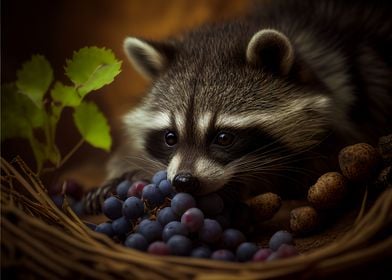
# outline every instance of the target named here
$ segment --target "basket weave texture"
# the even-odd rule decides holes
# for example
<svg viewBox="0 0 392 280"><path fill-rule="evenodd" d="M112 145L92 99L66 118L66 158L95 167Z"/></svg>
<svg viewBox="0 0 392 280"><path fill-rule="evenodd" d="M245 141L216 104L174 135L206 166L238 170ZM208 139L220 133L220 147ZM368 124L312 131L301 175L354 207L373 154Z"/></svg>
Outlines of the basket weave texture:
<svg viewBox="0 0 392 280"><path fill-rule="evenodd" d="M50 279L212 279L337 279L331 277L340 271L347 279L356 274L348 273L351 269L356 269L369 263L384 262L392 257L392 189L385 190L368 210L351 225L349 230L334 241L315 250L311 250L296 257L264 263L235 263L170 256L160 257L136 251L115 243L110 239L89 229L73 212L67 204L62 211L57 208L48 195L46 189L39 180L19 158L12 164L1 158L1 246L2 252L1 265L3 271L17 271L19 276L24 274L32 278Z"/></svg>

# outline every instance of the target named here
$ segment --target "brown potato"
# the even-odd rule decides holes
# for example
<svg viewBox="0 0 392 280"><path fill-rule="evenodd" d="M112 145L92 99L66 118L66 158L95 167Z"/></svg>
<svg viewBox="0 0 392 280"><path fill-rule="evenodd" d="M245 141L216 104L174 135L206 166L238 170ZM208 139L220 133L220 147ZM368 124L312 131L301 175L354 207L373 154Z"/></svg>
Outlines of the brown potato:
<svg viewBox="0 0 392 280"><path fill-rule="evenodd" d="M343 175L351 181L357 183L361 182L365 183L372 179L376 175L381 163L381 159L380 155L376 149L370 145L365 143L361 143L349 146L348 146L341 150L339 154L339 164Z"/></svg>
<svg viewBox="0 0 392 280"><path fill-rule="evenodd" d="M280 209L281 205L281 199L277 194L268 192L270 193L265 193L254 197L247 201L247 203L252 210L254 217L257 221L264 221L272 218L279 209Z"/></svg>
<svg viewBox="0 0 392 280"><path fill-rule="evenodd" d="M304 235L312 232L318 228L319 224L319 216L317 212L313 207L309 206L302 206L304 207L299 207L292 210L290 214L290 227L293 233L299 235Z"/></svg>
<svg viewBox="0 0 392 280"><path fill-rule="evenodd" d="M344 176L337 172L328 172L321 176L313 186L309 188L307 197L309 202L318 209L324 209L333 208L337 206L342 200L347 192L347 181Z"/></svg>

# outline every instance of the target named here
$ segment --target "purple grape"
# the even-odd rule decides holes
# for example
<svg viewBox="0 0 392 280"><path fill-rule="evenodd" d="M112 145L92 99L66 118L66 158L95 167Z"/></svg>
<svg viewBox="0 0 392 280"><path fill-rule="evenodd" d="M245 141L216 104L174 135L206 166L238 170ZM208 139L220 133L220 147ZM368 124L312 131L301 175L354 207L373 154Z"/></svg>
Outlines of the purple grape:
<svg viewBox="0 0 392 280"><path fill-rule="evenodd" d="M146 239L149 243L154 242L152 241L160 240L162 235L162 227L160 223L156 221L144 220L147 222L141 222L139 225L138 233L142 234Z"/></svg>
<svg viewBox="0 0 392 280"><path fill-rule="evenodd" d="M210 258L210 257L212 253L211 249L210 249L206 246L201 246L192 250L191 255L191 257L200 258L206 258L206 259Z"/></svg>
<svg viewBox="0 0 392 280"><path fill-rule="evenodd" d="M112 227L112 224L108 222L106 222L99 224L95 229L96 232L102 233L110 237L112 237L116 234L115 233Z"/></svg>
<svg viewBox="0 0 392 280"><path fill-rule="evenodd" d="M52 195L51 198L55 205L60 209L62 209L62 206L64 202L64 196L62 195Z"/></svg>
<svg viewBox="0 0 392 280"><path fill-rule="evenodd" d="M230 227L231 224L230 219L230 214L228 212L222 211L224 212L214 217L215 221L216 219L220 225L221 225L222 229L226 229Z"/></svg>
<svg viewBox="0 0 392 280"><path fill-rule="evenodd" d="M246 237L240 230L230 228L223 231L221 239L221 247L225 249L234 250L242 243L246 241Z"/></svg>
<svg viewBox="0 0 392 280"><path fill-rule="evenodd" d="M292 234L287 231L282 230L275 233L274 233L269 241L269 248L274 251L277 251L282 244L289 244L289 245L293 244L293 238Z"/></svg>
<svg viewBox="0 0 392 280"><path fill-rule="evenodd" d="M233 261L235 260L235 256L234 255L231 251L224 249L220 249L215 251L214 251L211 256L211 259L225 261Z"/></svg>
<svg viewBox="0 0 392 280"><path fill-rule="evenodd" d="M52 186L49 190L49 194L54 195L61 195L65 194L77 200L81 200L83 196L84 193L83 188L79 183L74 180L70 179L67 179L67 180L59 182Z"/></svg>
<svg viewBox="0 0 392 280"><path fill-rule="evenodd" d="M171 203L171 207L174 213L175 213L179 216L183 216L181 215L187 210L196 206L196 203L194 199L190 194L186 193L178 193L172 198Z"/></svg>
<svg viewBox="0 0 392 280"><path fill-rule="evenodd" d="M121 236L127 234L131 229L132 224L131 223L129 220L122 216L122 217L116 219L112 222L112 226L113 230L117 236Z"/></svg>
<svg viewBox="0 0 392 280"><path fill-rule="evenodd" d="M271 254L267 259L267 261L273 261L273 260L286 258L298 255L298 252L296 248L292 245L286 244L282 244L278 249L277 251L271 253Z"/></svg>
<svg viewBox="0 0 392 280"><path fill-rule="evenodd" d="M165 170L161 170L163 171L159 171L153 175L152 180L152 184L158 185L162 180L166 180L167 178L167 171Z"/></svg>
<svg viewBox="0 0 392 280"><path fill-rule="evenodd" d="M188 231L187 227L183 224L177 221L171 221L173 222L169 222L163 229L162 236L163 241L168 241L172 236L177 235L187 236L188 235Z"/></svg>
<svg viewBox="0 0 392 280"><path fill-rule="evenodd" d="M261 248L255 253L252 259L254 261L266 261L268 258L273 252L270 248Z"/></svg>
<svg viewBox="0 0 392 280"><path fill-rule="evenodd" d="M198 199L197 204L198 207L206 216L211 217L219 214L223 211L224 207L224 203L222 199L219 195L215 193L213 193L203 196Z"/></svg>
<svg viewBox="0 0 392 280"><path fill-rule="evenodd" d="M89 229L90 227L90 229L95 231L96 227L97 229L97 224L92 223L90 222L84 221L84 223Z"/></svg>
<svg viewBox="0 0 392 280"><path fill-rule="evenodd" d="M113 196L111 196L106 199L103 204L102 209L103 212L109 219L114 220L121 217L122 215L122 209L123 201Z"/></svg>
<svg viewBox="0 0 392 280"><path fill-rule="evenodd" d="M165 207L158 212L157 219L161 224L163 226L164 226L170 222L175 221L179 221L179 217L172 211L171 207Z"/></svg>
<svg viewBox="0 0 392 280"><path fill-rule="evenodd" d="M142 201L139 198L135 197L129 197L124 201L122 211L123 214L127 219L134 220L142 216L144 212L144 205Z"/></svg>
<svg viewBox="0 0 392 280"><path fill-rule="evenodd" d="M170 250L173 255L182 256L186 256L190 255L192 248L192 241L188 238L182 235L173 235L167 242L168 247L169 245Z"/></svg>
<svg viewBox="0 0 392 280"><path fill-rule="evenodd" d="M200 228L199 233L199 239L203 242L210 243L214 243L218 241L221 237L222 233L222 230L220 224L215 220L209 219L205 219L202 227Z"/></svg>
<svg viewBox="0 0 392 280"><path fill-rule="evenodd" d="M204 215L202 211L200 209L196 208L191 208L184 212L184 213L181 218L181 223L185 225L188 228L189 232L195 232L199 230L203 224L204 222Z"/></svg>
<svg viewBox="0 0 392 280"><path fill-rule="evenodd" d="M170 255L170 250L169 246L165 243L161 241L156 241L152 243L151 243L148 248L147 251L149 253L157 255Z"/></svg>
<svg viewBox="0 0 392 280"><path fill-rule="evenodd" d="M140 198L142 197L142 193L145 186L149 184L148 183L144 181L135 181L128 190L127 194L127 198L128 197L134 196Z"/></svg>
<svg viewBox="0 0 392 280"><path fill-rule="evenodd" d="M259 249L256 244L249 242L244 242L237 247L236 253L236 257L239 262L245 262L251 260L255 254L258 250Z"/></svg>
<svg viewBox="0 0 392 280"><path fill-rule="evenodd" d="M125 180L123 181L117 185L116 190L116 194L121 198L119 199L125 200L127 198L127 194L129 189L131 186L131 182L127 180Z"/></svg>
<svg viewBox="0 0 392 280"><path fill-rule="evenodd" d="M148 242L145 238L144 236L139 233L132 233L134 234L130 234L126 239L124 243L127 247L135 249L141 251L146 251L148 247Z"/></svg>
<svg viewBox="0 0 392 280"><path fill-rule="evenodd" d="M171 194L174 190L171 184L168 180L163 180L159 182L158 188L165 197Z"/></svg>
<svg viewBox="0 0 392 280"><path fill-rule="evenodd" d="M165 198L164 196L157 187L157 186L153 184L148 184L150 185L145 186L143 190L142 195L143 200L145 200L149 206L153 208L158 206L162 204L163 203Z"/></svg>
<svg viewBox="0 0 392 280"><path fill-rule="evenodd" d="M73 203L72 202L71 208L77 216L82 216L84 213L84 206L83 201L79 200L81 201L77 201Z"/></svg>

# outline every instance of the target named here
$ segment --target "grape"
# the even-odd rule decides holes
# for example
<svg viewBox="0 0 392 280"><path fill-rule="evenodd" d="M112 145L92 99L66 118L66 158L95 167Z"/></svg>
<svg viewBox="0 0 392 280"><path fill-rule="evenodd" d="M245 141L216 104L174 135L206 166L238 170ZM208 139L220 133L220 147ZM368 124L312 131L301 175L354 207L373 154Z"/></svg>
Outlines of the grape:
<svg viewBox="0 0 392 280"><path fill-rule="evenodd" d="M125 180L123 181L117 185L116 190L117 195L121 198L119 199L125 200L127 198L127 194L129 189L131 185L131 182L127 180Z"/></svg>
<svg viewBox="0 0 392 280"><path fill-rule="evenodd" d="M122 209L123 201L113 196L111 196L104 201L102 208L103 213L109 218L109 219L114 220L122 216Z"/></svg>
<svg viewBox="0 0 392 280"><path fill-rule="evenodd" d="M145 186L142 193L142 198L147 202L150 207L156 207L163 203L165 198L164 196L157 187L157 186L153 184L148 184L150 185Z"/></svg>
<svg viewBox="0 0 392 280"><path fill-rule="evenodd" d="M95 231L101 233L105 234L110 237L112 237L116 234L115 233L112 227L112 224L108 222L106 222L99 224L95 229Z"/></svg>
<svg viewBox="0 0 392 280"><path fill-rule="evenodd" d="M222 234L222 230L220 224L215 220L209 219L205 219L202 227L200 228L199 233L199 237L202 242L210 243L214 243L218 241L220 238Z"/></svg>
<svg viewBox="0 0 392 280"><path fill-rule="evenodd" d="M196 206L196 203L194 199L190 194L186 193L178 193L172 198L171 203L171 207L174 213L175 213L179 216L180 216L187 210Z"/></svg>
<svg viewBox="0 0 392 280"><path fill-rule="evenodd" d="M60 195L65 194L77 200L81 200L83 196L84 192L83 193L83 188L79 183L74 180L70 179L67 179L67 180L59 182L54 185L49 189L49 193L52 195Z"/></svg>
<svg viewBox="0 0 392 280"><path fill-rule="evenodd" d="M149 184L148 183L143 181L135 181L128 190L127 194L127 198L128 197L134 196L140 198L142 197L142 192L145 186Z"/></svg>
<svg viewBox="0 0 392 280"><path fill-rule="evenodd" d="M127 234L131 229L131 222L123 216L114 220L113 219L112 226L113 230L117 236L121 236Z"/></svg>
<svg viewBox="0 0 392 280"><path fill-rule="evenodd" d="M246 239L243 233L240 231L236 229L228 228L230 229L226 229L222 234L221 243L221 247L225 249L234 250L242 243L246 241Z"/></svg>
<svg viewBox="0 0 392 280"><path fill-rule="evenodd" d="M167 171L165 170L161 170L163 171L157 171L159 172L155 173L152 179L152 183L156 185L158 185L162 180L166 180L167 178Z"/></svg>
<svg viewBox="0 0 392 280"><path fill-rule="evenodd" d="M64 200L64 196L60 195L52 195L51 198L55 205L60 209L62 209L62 207Z"/></svg>
<svg viewBox="0 0 392 280"><path fill-rule="evenodd" d="M269 248L261 248L255 253L252 260L255 261L266 261L270 255L271 255L273 251Z"/></svg>
<svg viewBox="0 0 392 280"><path fill-rule="evenodd" d="M214 217L215 221L216 219L220 225L221 225L222 229L226 229L230 227L231 223L230 222L230 218L228 214L227 216L227 214L223 212L223 213L218 215Z"/></svg>
<svg viewBox="0 0 392 280"><path fill-rule="evenodd" d="M182 235L174 235L167 241L167 245L168 245L173 255L182 256L189 256L192 249L192 241L188 238Z"/></svg>
<svg viewBox="0 0 392 280"><path fill-rule="evenodd" d="M162 233L162 227L160 223L156 221L144 220L147 222L141 222L139 225L139 227L138 232L144 236L149 243L161 239Z"/></svg>
<svg viewBox="0 0 392 280"><path fill-rule="evenodd" d="M214 251L211 256L211 259L217 260L228 261L233 261L235 260L235 256L234 255L231 251L224 249L221 249Z"/></svg>
<svg viewBox="0 0 392 280"><path fill-rule="evenodd" d="M170 249L168 245L161 241L156 241L152 243L151 243L148 248L147 251L149 253L157 255L169 255L170 253Z"/></svg>
<svg viewBox="0 0 392 280"><path fill-rule="evenodd" d="M84 220L84 224L89 228L90 228L90 229L95 231L95 230L97 227L97 225L93 223L85 221Z"/></svg>
<svg viewBox="0 0 392 280"><path fill-rule="evenodd" d="M179 220L179 217L172 211L171 207L165 207L158 212L157 219L160 223L163 227L164 226L170 222Z"/></svg>
<svg viewBox="0 0 392 280"><path fill-rule="evenodd" d="M129 197L124 201L122 211L123 214L127 219L134 220L142 216L144 212L144 205L142 201L139 198L135 197Z"/></svg>
<svg viewBox="0 0 392 280"><path fill-rule="evenodd" d="M212 251L206 246L201 246L192 250L191 255L191 257L200 258L210 258Z"/></svg>
<svg viewBox="0 0 392 280"><path fill-rule="evenodd" d="M222 199L219 195L215 193L213 193L203 196L198 199L197 204L198 207L206 216L211 217L221 213L223 211L224 207L224 203Z"/></svg>
<svg viewBox="0 0 392 280"><path fill-rule="evenodd" d="M187 227L183 224L177 221L173 221L171 222L170 222L166 225L165 226L163 230L162 237L163 241L168 241L172 236L177 235L181 235L185 236L188 235L188 231Z"/></svg>
<svg viewBox="0 0 392 280"><path fill-rule="evenodd" d="M283 244L293 244L293 238L291 234L287 231L281 230L282 231L278 231L274 234L272 236L269 242L269 248L274 251L277 251L279 247Z"/></svg>
<svg viewBox="0 0 392 280"><path fill-rule="evenodd" d="M240 262L245 262L251 260L255 254L258 250L258 248L256 244L249 242L244 242L237 247L236 254L237 260Z"/></svg>
<svg viewBox="0 0 392 280"><path fill-rule="evenodd" d="M191 232L195 232L199 230L203 224L204 222L204 217L203 213L200 209L196 208L190 208L182 215L181 219L181 223L185 225L188 229Z"/></svg>
<svg viewBox="0 0 392 280"><path fill-rule="evenodd" d="M173 188L171 184L168 180L163 180L159 183L158 187L161 192L164 196L168 196L170 194L174 192Z"/></svg>
<svg viewBox="0 0 392 280"><path fill-rule="evenodd" d="M75 214L79 216L83 215L84 211L84 208L83 201L79 201L72 203L71 208L74 212Z"/></svg>
<svg viewBox="0 0 392 280"><path fill-rule="evenodd" d="M267 261L272 261L278 259L286 258L298 255L298 252L296 248L292 245L286 244L282 244L277 251L271 253L271 254L267 259Z"/></svg>
<svg viewBox="0 0 392 280"><path fill-rule="evenodd" d="M141 251L146 251L147 247L148 247L148 243L144 236L139 233L132 233L134 234L130 234L126 239L124 243L127 247L135 249Z"/></svg>

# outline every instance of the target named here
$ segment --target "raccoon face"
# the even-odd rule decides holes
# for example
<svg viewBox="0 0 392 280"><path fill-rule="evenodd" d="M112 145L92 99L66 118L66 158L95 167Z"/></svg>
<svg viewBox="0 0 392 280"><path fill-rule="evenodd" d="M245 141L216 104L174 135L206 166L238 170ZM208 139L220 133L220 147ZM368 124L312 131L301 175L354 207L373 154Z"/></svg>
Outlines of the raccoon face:
<svg viewBox="0 0 392 280"><path fill-rule="evenodd" d="M253 34L249 30L235 41L222 31L220 36L210 36L208 31L190 34L188 38L176 42L158 43L132 38L125 39L124 48L135 68L152 81L151 89L141 105L125 117L126 126L131 139L142 153L166 166L168 170L168 177L178 191L184 191L196 194L204 194L218 190L227 185L234 184L247 186L261 182L270 183L267 177L281 171L293 155L317 144L325 131L330 104L328 96L306 84L293 83L290 76L295 66L295 57L293 48L286 36L276 30L262 30Z"/></svg>

